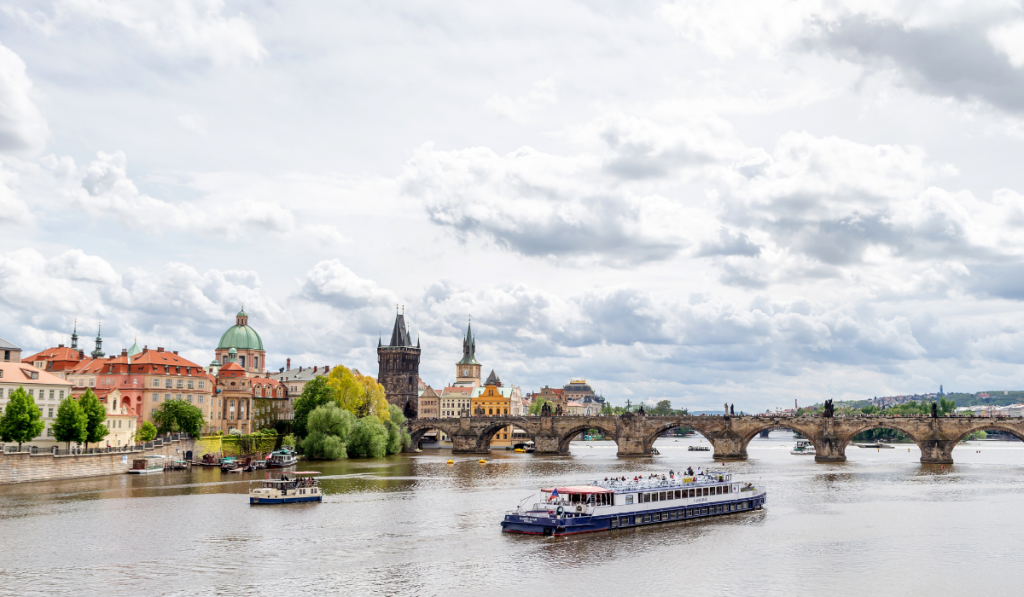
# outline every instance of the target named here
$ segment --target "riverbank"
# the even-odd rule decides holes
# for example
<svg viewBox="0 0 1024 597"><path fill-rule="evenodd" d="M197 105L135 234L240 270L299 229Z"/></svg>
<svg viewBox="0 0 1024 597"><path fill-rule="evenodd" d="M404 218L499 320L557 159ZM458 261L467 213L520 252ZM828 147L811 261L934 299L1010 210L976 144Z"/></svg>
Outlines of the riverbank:
<svg viewBox="0 0 1024 597"><path fill-rule="evenodd" d="M159 455L182 458L189 452L195 450L195 443L192 438L177 440L168 440L157 446L140 451L66 455L54 455L49 452L34 454L28 452L0 453L0 485L72 479L121 474L125 474L131 467L133 459L143 458L148 455Z"/></svg>

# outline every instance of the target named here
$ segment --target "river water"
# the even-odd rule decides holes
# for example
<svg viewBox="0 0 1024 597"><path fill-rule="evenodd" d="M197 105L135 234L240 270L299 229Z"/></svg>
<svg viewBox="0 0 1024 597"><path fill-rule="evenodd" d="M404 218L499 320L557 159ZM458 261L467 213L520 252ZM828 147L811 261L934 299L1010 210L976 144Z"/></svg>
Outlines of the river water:
<svg viewBox="0 0 1024 597"><path fill-rule="evenodd" d="M849 448L846 464L816 464L811 457L790 455L791 435L775 433L751 442L748 461L724 465L743 479L768 486L768 503L765 510L706 520L562 538L504 535L498 524L503 514L541 486L712 465L711 453L686 451L689 444L706 444L700 438L658 439L659 457L617 459L613 442L575 442L568 456L539 456L494 452L485 465L469 457L434 451L373 461L353 460L302 466L323 472L324 503L249 507L246 495L249 480L266 474L223 474L210 468L145 476L127 475L0 487L0 595L296 595L301 593L351 595L780 595L1019 595L1024 589L1024 445L1019 442L976 442L954 449L955 466L923 466L914 445L887 450Z"/></svg>

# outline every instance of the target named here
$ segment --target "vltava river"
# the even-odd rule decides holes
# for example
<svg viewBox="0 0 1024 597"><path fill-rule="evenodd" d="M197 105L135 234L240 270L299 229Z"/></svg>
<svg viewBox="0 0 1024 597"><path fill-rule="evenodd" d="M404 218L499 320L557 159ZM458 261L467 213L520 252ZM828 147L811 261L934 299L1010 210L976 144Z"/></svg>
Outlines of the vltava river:
<svg viewBox="0 0 1024 597"><path fill-rule="evenodd" d="M250 476L203 469L146 476L121 476L0 487L0 595L421 595L425 596L768 595L1020 595L1024 588L1024 445L1018 442L983 442L957 447L953 467L920 466L915 446L879 451L849 447L847 464L825 465L788 453L793 441L787 433L753 441L748 462L726 464L727 469L769 488L766 510L708 520L562 538L503 535L498 524L504 512L544 485L576 483L608 475L627 475L711 465L711 453L687 452L686 446L700 439L658 440L659 457L619 460L611 443L574 443L570 456L536 456L495 452L486 466L469 456L455 456L455 465L447 465L448 452L427 452L375 461L344 461L301 466L322 471L326 498L322 504L250 507L245 494Z"/></svg>

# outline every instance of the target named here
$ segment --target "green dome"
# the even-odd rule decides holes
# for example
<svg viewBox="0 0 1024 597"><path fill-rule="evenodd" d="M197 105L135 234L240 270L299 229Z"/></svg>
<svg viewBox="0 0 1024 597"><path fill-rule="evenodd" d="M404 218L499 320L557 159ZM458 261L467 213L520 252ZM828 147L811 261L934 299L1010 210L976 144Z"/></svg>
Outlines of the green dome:
<svg viewBox="0 0 1024 597"><path fill-rule="evenodd" d="M233 347L240 350L264 350L262 340L256 331L248 325L235 325L228 329L222 336L218 345L218 349L227 349Z"/></svg>

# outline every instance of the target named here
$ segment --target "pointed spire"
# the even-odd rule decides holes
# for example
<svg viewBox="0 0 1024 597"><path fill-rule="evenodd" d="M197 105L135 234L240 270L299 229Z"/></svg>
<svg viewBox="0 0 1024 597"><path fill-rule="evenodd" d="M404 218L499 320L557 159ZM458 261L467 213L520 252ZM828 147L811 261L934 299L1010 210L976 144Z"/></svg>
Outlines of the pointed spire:
<svg viewBox="0 0 1024 597"><path fill-rule="evenodd" d="M471 316L467 327L467 331L464 338L463 353L462 359L457 363L458 365L471 364L479 364L475 358L475 339L472 332L471 325Z"/></svg>
<svg viewBox="0 0 1024 597"><path fill-rule="evenodd" d="M411 341L405 323L404 314L400 313L397 313L392 335L391 340L389 345L397 347L400 346L411 346Z"/></svg>
<svg viewBox="0 0 1024 597"><path fill-rule="evenodd" d="M98 331L97 336L95 341L96 349L90 353L93 358L100 358L106 355L102 350L101 323L102 322L98 322Z"/></svg>
<svg viewBox="0 0 1024 597"><path fill-rule="evenodd" d="M78 348L77 342L78 344L77 325L77 316L74 321L74 328L73 333L71 336L71 344L70 346L73 350Z"/></svg>
<svg viewBox="0 0 1024 597"><path fill-rule="evenodd" d="M417 342L416 346L418 349L421 348L420 344L420 340L418 332L417 334Z"/></svg>

